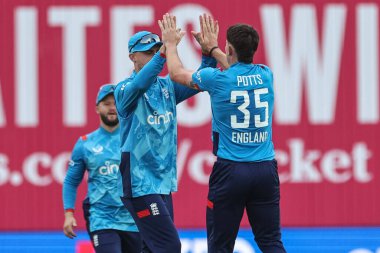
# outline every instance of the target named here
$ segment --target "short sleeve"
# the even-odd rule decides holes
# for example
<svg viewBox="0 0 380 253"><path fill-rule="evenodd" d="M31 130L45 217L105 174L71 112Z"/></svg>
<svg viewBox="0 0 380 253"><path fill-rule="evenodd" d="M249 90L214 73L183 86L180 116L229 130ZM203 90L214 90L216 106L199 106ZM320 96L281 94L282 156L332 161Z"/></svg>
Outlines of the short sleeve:
<svg viewBox="0 0 380 253"><path fill-rule="evenodd" d="M212 92L215 87L216 81L215 83L216 77L220 71L219 69L208 67L210 68L206 68L199 70L192 75L192 81L197 85L200 90L205 91Z"/></svg>

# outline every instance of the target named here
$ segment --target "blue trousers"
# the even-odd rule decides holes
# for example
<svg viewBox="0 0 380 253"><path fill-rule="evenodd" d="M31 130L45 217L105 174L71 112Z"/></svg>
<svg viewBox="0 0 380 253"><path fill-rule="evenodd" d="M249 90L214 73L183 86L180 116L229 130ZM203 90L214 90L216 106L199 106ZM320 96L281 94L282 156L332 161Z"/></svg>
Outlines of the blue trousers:
<svg viewBox="0 0 380 253"><path fill-rule="evenodd" d="M113 229L104 229L91 232L89 231L90 225L89 217L90 215L90 205L89 200L87 197L83 202L83 207L84 217L86 221L86 227L90 237L91 241L96 253L141 253L142 249L142 240L140 235L138 232L124 231Z"/></svg>
<svg viewBox="0 0 380 253"><path fill-rule="evenodd" d="M122 201L132 215L141 234L144 244L144 250L141 252L166 253L181 253L181 244L178 233L175 227L173 217L173 212L172 195L167 195L153 194L134 198L122 197Z"/></svg>
<svg viewBox="0 0 380 253"><path fill-rule="evenodd" d="M135 232L123 231L111 229L107 229L103 230L98 230L90 233L91 240L94 247L96 253L141 253L142 247L142 243L141 238L139 232Z"/></svg>
<svg viewBox="0 0 380 253"><path fill-rule="evenodd" d="M214 165L209 181L209 186L208 201L206 215L207 226L208 248L208 253L232 253L242 217L245 209L247 214L255 239L260 249L265 253L286 253L281 240L279 199L280 198L279 181L277 169L277 164L276 160L259 162L236 162L218 158Z"/></svg>

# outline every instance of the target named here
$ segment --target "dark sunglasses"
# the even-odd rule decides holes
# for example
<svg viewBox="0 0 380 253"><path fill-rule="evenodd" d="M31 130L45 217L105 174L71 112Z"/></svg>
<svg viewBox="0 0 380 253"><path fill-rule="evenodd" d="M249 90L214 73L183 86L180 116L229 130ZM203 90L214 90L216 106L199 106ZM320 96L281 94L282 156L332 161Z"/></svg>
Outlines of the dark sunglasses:
<svg viewBox="0 0 380 253"><path fill-rule="evenodd" d="M153 42L161 42L160 37L156 34L150 33L152 34L149 34L145 35L138 40L129 48L129 52L131 52L134 47L138 44L149 44Z"/></svg>

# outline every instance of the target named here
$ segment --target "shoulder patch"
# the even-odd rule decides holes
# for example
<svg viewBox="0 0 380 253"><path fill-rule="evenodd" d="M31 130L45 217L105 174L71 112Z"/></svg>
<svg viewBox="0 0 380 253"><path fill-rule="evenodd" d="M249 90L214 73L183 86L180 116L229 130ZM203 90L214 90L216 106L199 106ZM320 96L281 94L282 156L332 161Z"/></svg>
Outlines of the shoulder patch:
<svg viewBox="0 0 380 253"><path fill-rule="evenodd" d="M81 135L81 139L84 141L87 140L87 135L83 135L82 137Z"/></svg>

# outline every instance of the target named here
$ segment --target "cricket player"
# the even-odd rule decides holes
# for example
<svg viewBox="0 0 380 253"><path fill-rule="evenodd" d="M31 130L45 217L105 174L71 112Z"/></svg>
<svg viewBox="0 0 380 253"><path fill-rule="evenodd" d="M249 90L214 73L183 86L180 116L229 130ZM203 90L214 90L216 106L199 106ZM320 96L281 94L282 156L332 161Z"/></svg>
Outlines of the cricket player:
<svg viewBox="0 0 380 253"><path fill-rule="evenodd" d="M259 64L251 64L259 43L259 34L248 24L238 24L230 26L227 31L225 54L219 49L217 40L219 29L218 24L211 16L204 14L201 18L201 24L203 32L203 40L209 51L209 55L215 57L225 71L214 68L205 68L195 72L185 70L178 56L176 42L176 24L174 15L165 14L159 24L166 49L169 74L173 81L195 89L208 92L211 100L212 114L212 129L213 151L217 158L210 176L206 219L207 223L208 253L233 252L235 241L243 214L246 209L255 239L260 249L265 253L285 253L281 239L279 199L280 201L279 180L272 137L272 117L274 101L273 80L273 73L267 66Z"/></svg>
<svg viewBox="0 0 380 253"><path fill-rule="evenodd" d="M63 202L65 211L64 232L67 237L72 238L76 236L74 228L77 224L74 215L75 204L78 186L81 182L86 171L88 172L88 187L87 196L83 203L83 207L88 231L96 253L140 253L142 245L140 236L136 225L131 215L121 201L118 189L118 174L120 159L120 132L119 123L116 111L114 96L115 85L108 84L101 87L98 93L96 101L96 111L100 119L100 127L92 132L79 138L74 147L71 160L69 166L63 185Z"/></svg>
<svg viewBox="0 0 380 253"><path fill-rule="evenodd" d="M175 83L168 77L158 77L166 62L165 49L158 35L147 31L140 31L131 37L128 44L129 56L134 65L134 70L131 76L118 84L115 91L116 106L120 121L122 156L120 168L123 185L123 202L133 216L143 239L150 252L159 253L181 253L181 244L174 222L172 197L171 193L177 191L177 171L176 166L177 144L177 118L176 105L197 93L197 91ZM202 56L202 67L216 67L216 61L212 57ZM176 30L176 43L180 42L181 36L180 32Z"/></svg>

